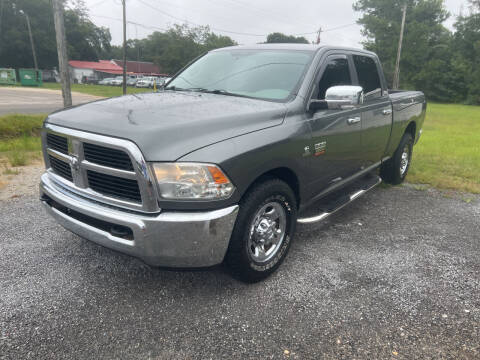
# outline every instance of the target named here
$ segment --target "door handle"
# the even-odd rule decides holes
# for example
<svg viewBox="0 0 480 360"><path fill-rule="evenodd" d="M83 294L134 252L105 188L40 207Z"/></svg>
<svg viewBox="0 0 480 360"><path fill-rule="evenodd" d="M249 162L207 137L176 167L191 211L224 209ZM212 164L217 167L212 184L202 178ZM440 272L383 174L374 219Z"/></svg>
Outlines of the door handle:
<svg viewBox="0 0 480 360"><path fill-rule="evenodd" d="M349 118L347 121L348 124L351 125L358 123L361 121L361 117L356 117L352 118Z"/></svg>
<svg viewBox="0 0 480 360"><path fill-rule="evenodd" d="M392 109L384 109L382 112L383 115L388 116L386 115L391 115L392 113Z"/></svg>

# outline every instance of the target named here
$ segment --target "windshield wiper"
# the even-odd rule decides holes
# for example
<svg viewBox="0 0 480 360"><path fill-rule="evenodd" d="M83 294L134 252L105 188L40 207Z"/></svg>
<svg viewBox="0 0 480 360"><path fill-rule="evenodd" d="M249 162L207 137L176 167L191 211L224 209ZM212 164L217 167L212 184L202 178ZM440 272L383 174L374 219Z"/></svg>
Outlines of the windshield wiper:
<svg viewBox="0 0 480 360"><path fill-rule="evenodd" d="M247 96L236 93L233 93L223 89L216 89L212 90L206 89L201 89L203 90L198 90L200 91L208 93L223 95L228 96L243 97L247 97Z"/></svg>
<svg viewBox="0 0 480 360"><path fill-rule="evenodd" d="M182 91L186 91L190 89L181 88L174 86L168 86L170 87L165 87L164 90Z"/></svg>
<svg viewBox="0 0 480 360"><path fill-rule="evenodd" d="M168 86L170 87L166 87L165 90L182 91L199 92L208 92L209 90L204 88L198 87L186 88L182 88L174 86Z"/></svg>
<svg viewBox="0 0 480 360"><path fill-rule="evenodd" d="M243 97L247 97L247 96L235 93L233 93L223 89L215 89L211 90L206 88L199 87L185 88L181 88L174 86L169 86L171 87L166 87L165 90L181 91L200 92L205 93L209 93L223 95L230 96Z"/></svg>

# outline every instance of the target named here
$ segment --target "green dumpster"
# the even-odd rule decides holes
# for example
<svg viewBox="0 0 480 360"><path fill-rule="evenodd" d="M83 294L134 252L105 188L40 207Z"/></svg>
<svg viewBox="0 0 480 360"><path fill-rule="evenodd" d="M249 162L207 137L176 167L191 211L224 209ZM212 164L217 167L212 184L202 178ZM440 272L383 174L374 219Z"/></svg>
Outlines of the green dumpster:
<svg viewBox="0 0 480 360"><path fill-rule="evenodd" d="M19 69L19 75L22 86L38 86L42 85L42 75L40 70L30 69Z"/></svg>
<svg viewBox="0 0 480 360"><path fill-rule="evenodd" d="M0 84L3 85L8 84L12 84L12 85L16 84L16 73L14 69L0 68Z"/></svg>

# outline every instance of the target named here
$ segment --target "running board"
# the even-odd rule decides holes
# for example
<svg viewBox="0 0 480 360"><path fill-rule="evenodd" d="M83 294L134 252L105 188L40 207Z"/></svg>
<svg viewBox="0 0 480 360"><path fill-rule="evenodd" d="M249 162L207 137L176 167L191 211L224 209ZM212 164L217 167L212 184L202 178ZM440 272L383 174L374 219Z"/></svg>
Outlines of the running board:
<svg viewBox="0 0 480 360"><path fill-rule="evenodd" d="M354 190L350 195L346 195L341 196L333 201L336 206L327 205L328 209L315 216L299 218L296 222L303 224L309 224L319 222L325 219L336 212L355 200L363 195L370 190L374 188L382 182L381 178L375 175L375 178L370 180L366 187ZM372 185L372 180L374 181Z"/></svg>

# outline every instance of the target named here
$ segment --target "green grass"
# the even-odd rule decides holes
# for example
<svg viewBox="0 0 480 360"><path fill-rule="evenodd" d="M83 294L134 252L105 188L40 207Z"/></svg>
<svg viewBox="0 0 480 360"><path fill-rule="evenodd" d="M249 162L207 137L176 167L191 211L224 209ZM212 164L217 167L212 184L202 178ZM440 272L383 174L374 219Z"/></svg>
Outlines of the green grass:
<svg viewBox="0 0 480 360"><path fill-rule="evenodd" d="M21 173L17 170L14 170L9 168L5 168L3 172L2 171L3 175L17 175Z"/></svg>
<svg viewBox="0 0 480 360"><path fill-rule="evenodd" d="M32 115L10 114L12 115L0 116L0 139L9 139L21 137L26 136L38 136L40 132L42 125L46 115Z"/></svg>
<svg viewBox="0 0 480 360"><path fill-rule="evenodd" d="M13 167L26 165L33 161L41 158L41 142L39 136L43 121L46 115L27 115L11 114L13 115L0 116L0 160L8 162Z"/></svg>
<svg viewBox="0 0 480 360"><path fill-rule="evenodd" d="M474 106L443 104L429 104L421 138L419 142L414 149L412 164L406 181L413 183L428 184L438 188L464 191L474 193L480 193L480 107Z"/></svg>
<svg viewBox="0 0 480 360"><path fill-rule="evenodd" d="M103 97L107 97L122 96L122 86L106 86L98 85L76 84L71 84L71 90L75 92L83 93ZM127 94L137 93L152 92L152 89L148 89L131 87L127 87ZM41 88L61 90L61 84L57 83L44 83Z"/></svg>
<svg viewBox="0 0 480 360"><path fill-rule="evenodd" d="M480 107L460 105L429 104L426 118L423 128L423 134L419 142L415 147L412 162L407 181L416 184L427 184L440 189L446 189L457 190L474 193L480 193ZM0 158L8 159L11 166L19 166L41 158L39 132L45 115L16 115L0 116Z"/></svg>
<svg viewBox="0 0 480 360"><path fill-rule="evenodd" d="M123 90L121 86L108 86L98 85L76 84L72 84L71 87L72 92L82 93L97 96L104 97L108 97L121 96ZM152 92L154 89L143 88L127 87L127 94L139 93ZM37 88L49 89L56 90L61 90L61 83L43 83L42 86L36 87ZM0 85L1 86L22 86L18 83L15 85Z"/></svg>

